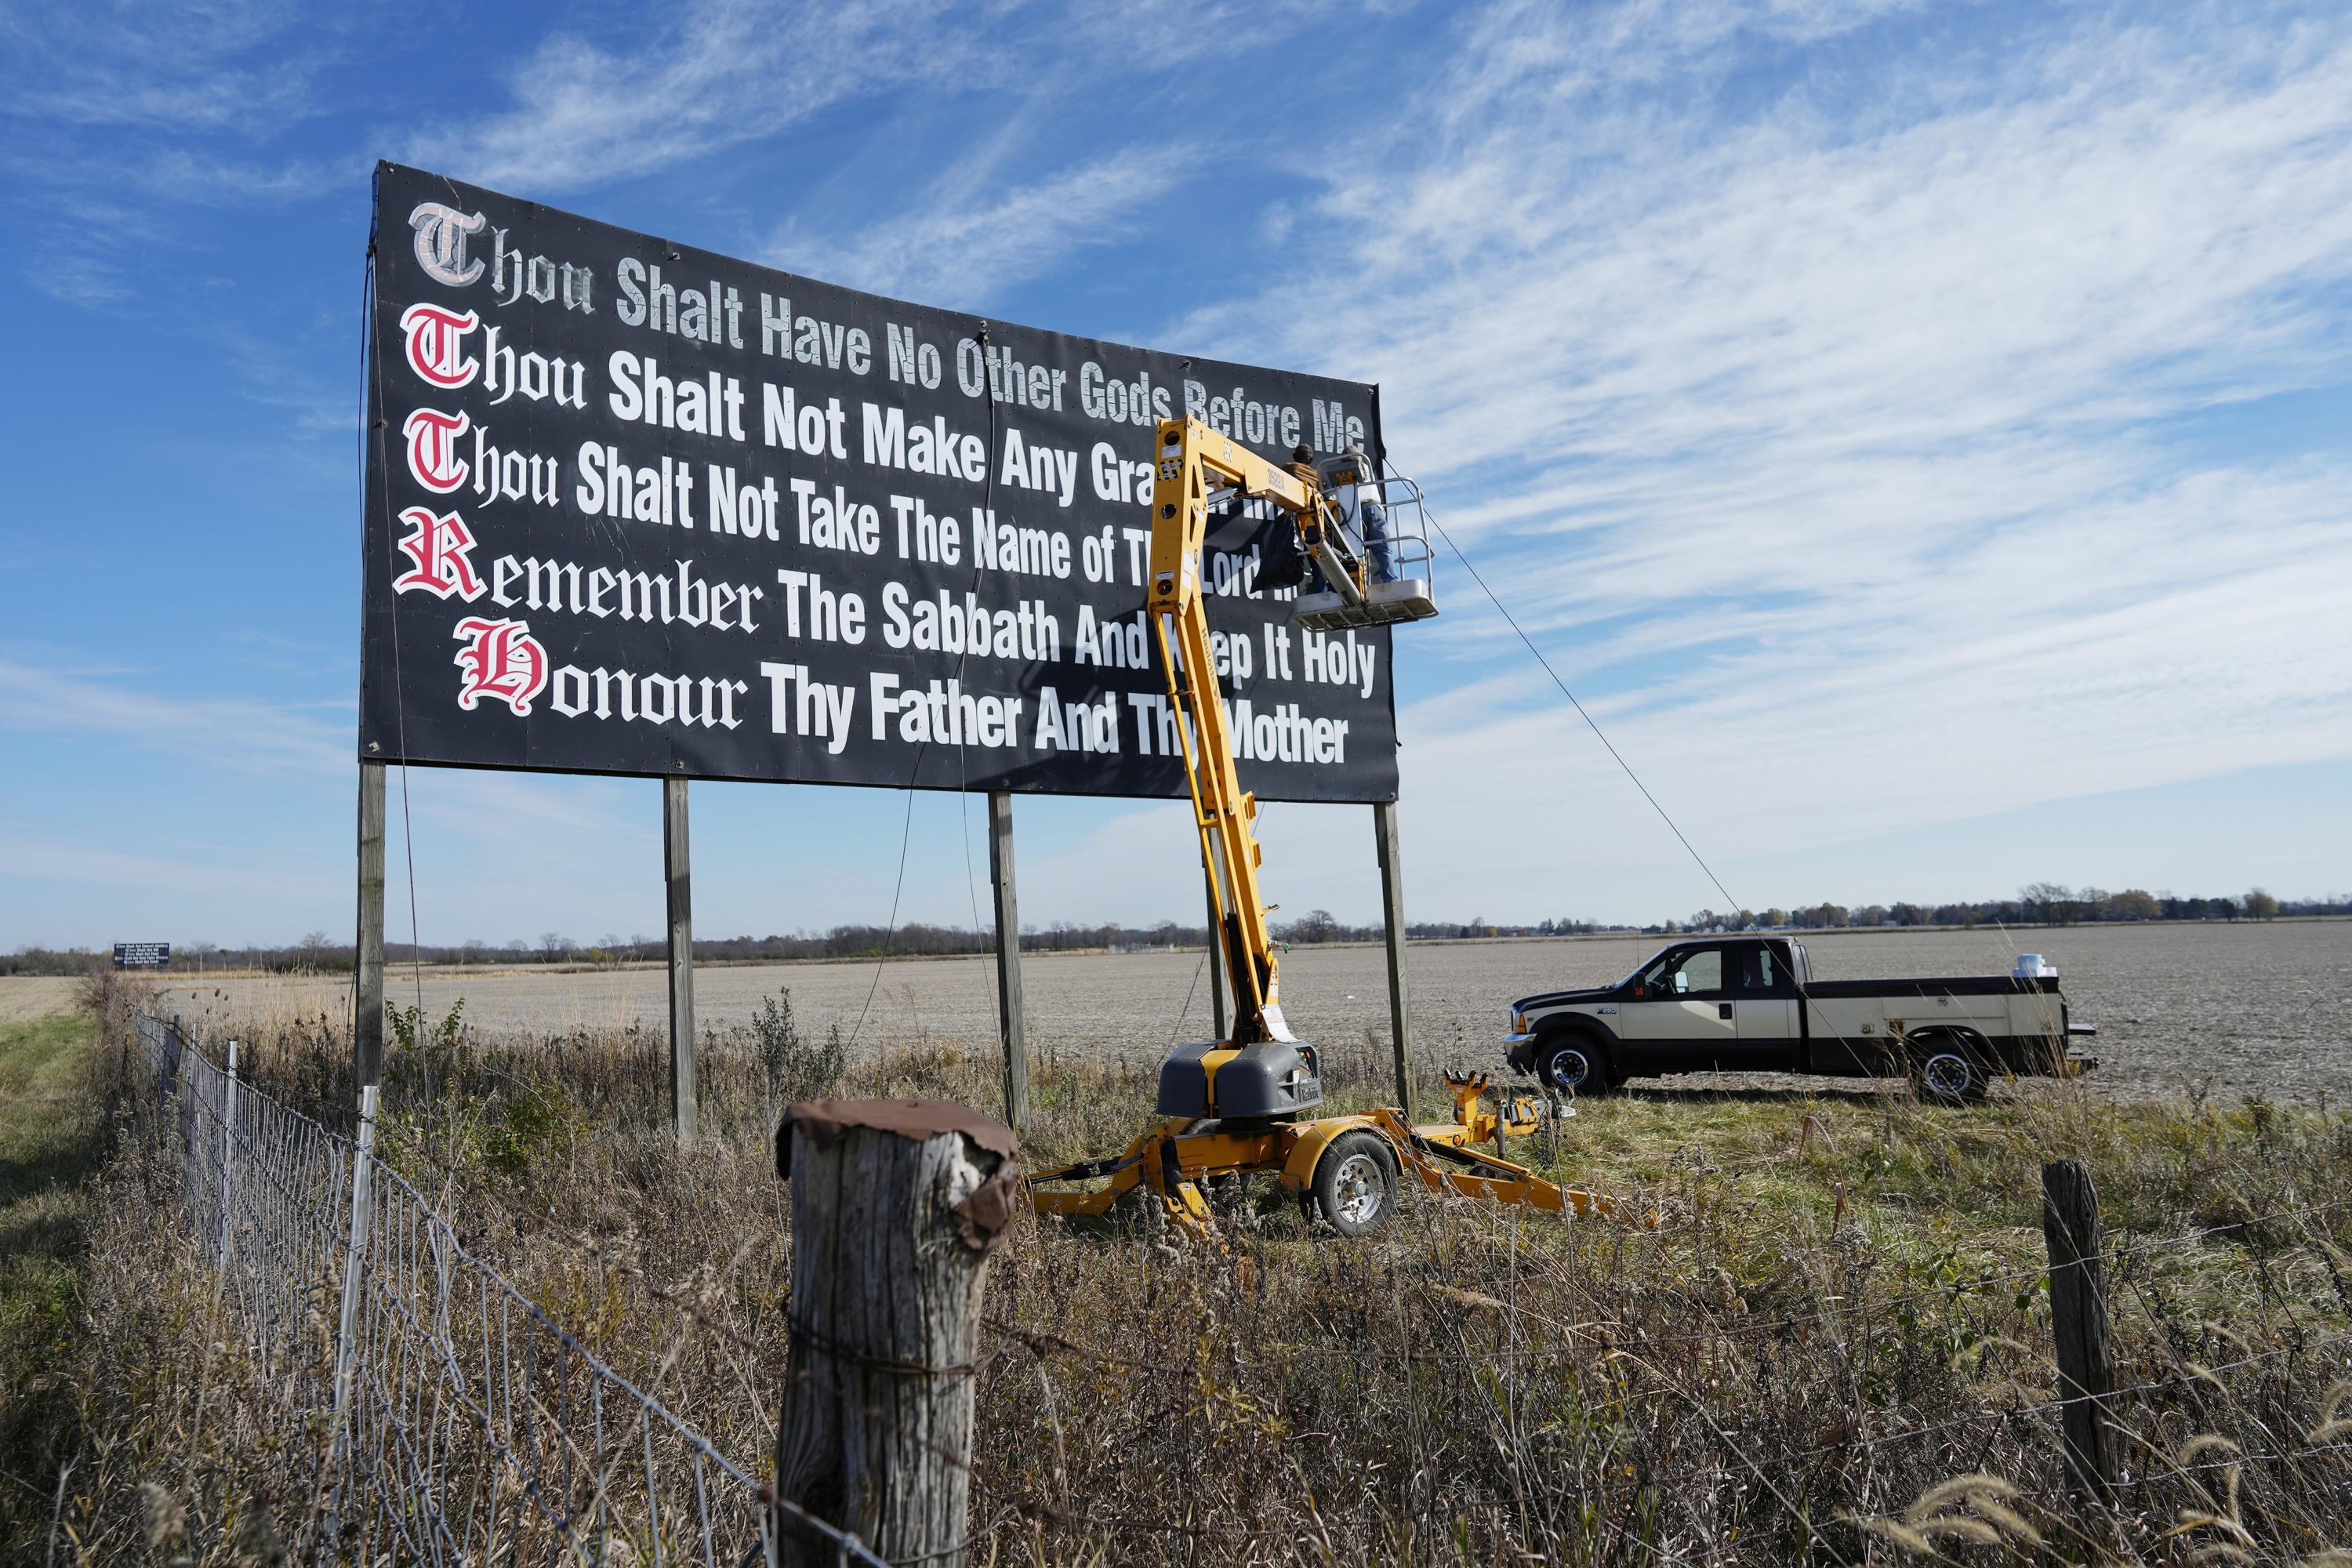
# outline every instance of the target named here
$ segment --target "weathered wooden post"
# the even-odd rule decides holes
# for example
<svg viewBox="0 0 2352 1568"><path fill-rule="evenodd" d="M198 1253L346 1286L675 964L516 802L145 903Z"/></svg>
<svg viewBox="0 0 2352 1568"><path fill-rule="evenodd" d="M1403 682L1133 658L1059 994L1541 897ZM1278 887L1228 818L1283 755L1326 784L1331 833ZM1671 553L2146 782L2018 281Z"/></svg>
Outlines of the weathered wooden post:
<svg viewBox="0 0 2352 1568"><path fill-rule="evenodd" d="M2115 1436L2106 1417L2105 1405L2114 1386L2103 1272L2105 1237L2090 1172L2082 1160L2066 1159L2046 1163L2042 1168L2043 1223L2050 1266L2050 1288L2060 1399L2066 1401L2062 1415L2069 1484L2079 1499L2103 1507L2111 1506L2118 1476Z"/></svg>
<svg viewBox="0 0 2352 1568"><path fill-rule="evenodd" d="M361 762L357 839L358 861L354 1007L354 1078L361 1088L381 1082L385 1017L383 1002L386 803L384 763L364 761Z"/></svg>
<svg viewBox="0 0 2352 1568"><path fill-rule="evenodd" d="M964 1106L932 1100L814 1100L789 1108L777 1132L778 1172L792 1184L793 1231L789 1358L778 1439L777 1497L857 1536L884 1559L953 1567L963 1561L981 1321L988 1247L1012 1222L1019 1198L1016 1142L1007 1127ZM780 1510L776 1532L785 1563L834 1563L832 1546Z"/></svg>
<svg viewBox="0 0 2352 1568"><path fill-rule="evenodd" d="M1006 1121L1017 1131L1025 1130L1028 1109L1028 1079L1025 1051L1025 1021L1013 826L1013 805L1010 791L992 791L989 795L991 874L994 891L997 982L1003 1067L1003 1100Z"/></svg>

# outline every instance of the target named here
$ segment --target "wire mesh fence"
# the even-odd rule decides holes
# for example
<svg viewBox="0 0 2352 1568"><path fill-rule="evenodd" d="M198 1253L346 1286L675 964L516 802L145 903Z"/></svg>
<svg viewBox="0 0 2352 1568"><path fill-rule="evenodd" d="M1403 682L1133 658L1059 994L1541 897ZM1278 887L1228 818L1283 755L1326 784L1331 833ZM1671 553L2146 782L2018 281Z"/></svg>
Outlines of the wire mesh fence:
<svg viewBox="0 0 2352 1568"><path fill-rule="evenodd" d="M189 1233L212 1270L254 1375L247 1388L276 1405L267 1413L316 1503L296 1555L313 1561L701 1564L706 1568L777 1562L789 1547L798 1561L881 1563L859 1541L772 1497L752 1474L605 1363L463 1245L450 1220L373 1152L375 1091L363 1090L357 1140L332 1132L237 1079L235 1045L216 1065L165 1021L142 1016L135 1024L142 1058L180 1165L180 1200Z"/></svg>

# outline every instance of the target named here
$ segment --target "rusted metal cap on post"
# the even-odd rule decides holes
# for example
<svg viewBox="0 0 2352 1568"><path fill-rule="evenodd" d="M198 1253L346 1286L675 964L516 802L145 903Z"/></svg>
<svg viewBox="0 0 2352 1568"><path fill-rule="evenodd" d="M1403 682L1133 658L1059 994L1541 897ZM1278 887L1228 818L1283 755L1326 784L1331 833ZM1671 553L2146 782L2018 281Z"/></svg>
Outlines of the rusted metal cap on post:
<svg viewBox="0 0 2352 1568"><path fill-rule="evenodd" d="M794 1103L784 1110L776 1136L776 1166L780 1178L790 1181L792 1140L796 1127L820 1147L831 1145L852 1128L871 1129L920 1142L940 1134L956 1133L999 1157L1000 1163L990 1178L955 1206L964 1242L976 1249L988 1247L1014 1215L1019 1191L1018 1141L1012 1130L995 1119L957 1102L934 1100L819 1100Z"/></svg>

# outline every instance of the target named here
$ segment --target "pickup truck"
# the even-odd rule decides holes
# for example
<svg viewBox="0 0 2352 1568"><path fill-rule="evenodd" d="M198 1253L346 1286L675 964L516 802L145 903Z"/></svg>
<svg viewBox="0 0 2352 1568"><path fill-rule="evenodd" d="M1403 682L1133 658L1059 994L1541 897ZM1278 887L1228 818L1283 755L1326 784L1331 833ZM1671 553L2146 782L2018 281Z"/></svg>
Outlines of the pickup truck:
<svg viewBox="0 0 2352 1568"><path fill-rule="evenodd" d="M2021 958L2011 976L1822 982L1812 977L1803 943L1780 936L1715 936L1673 943L1612 986L1538 994L1513 1002L1506 1044L1507 1065L1553 1090L1589 1095L1612 1089L1627 1078L1695 1071L1773 1071L1840 1076L1909 1076L1923 1099L1949 1105L1977 1100L1999 1075L2072 1076L2096 1063L2068 1049L2070 1040L2095 1033L2094 1026L2072 1024L2055 973L2034 954Z"/></svg>

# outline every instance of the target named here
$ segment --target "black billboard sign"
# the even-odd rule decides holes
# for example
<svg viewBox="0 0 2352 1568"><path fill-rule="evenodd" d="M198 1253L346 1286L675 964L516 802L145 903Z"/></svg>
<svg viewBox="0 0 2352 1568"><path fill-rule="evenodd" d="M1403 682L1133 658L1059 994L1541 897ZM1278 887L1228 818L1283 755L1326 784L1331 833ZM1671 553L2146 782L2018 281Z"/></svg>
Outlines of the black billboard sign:
<svg viewBox="0 0 2352 1568"><path fill-rule="evenodd" d="M113 948L113 966L119 969L131 968L155 968L167 966L170 961L171 944L167 942L117 942Z"/></svg>
<svg viewBox="0 0 2352 1568"><path fill-rule="evenodd" d="M1188 411L1268 457L1381 446L1376 387L1104 343L891 300L772 270L388 163L377 170L370 352L361 749L368 760L626 774L1157 796L1185 794L1177 731L1143 605L1154 421ZM1271 800L1393 800L1398 779L1388 632L1311 633L1290 623L1291 590L1257 584L1266 518L1237 510L1213 530L1203 577L1244 784Z"/></svg>

